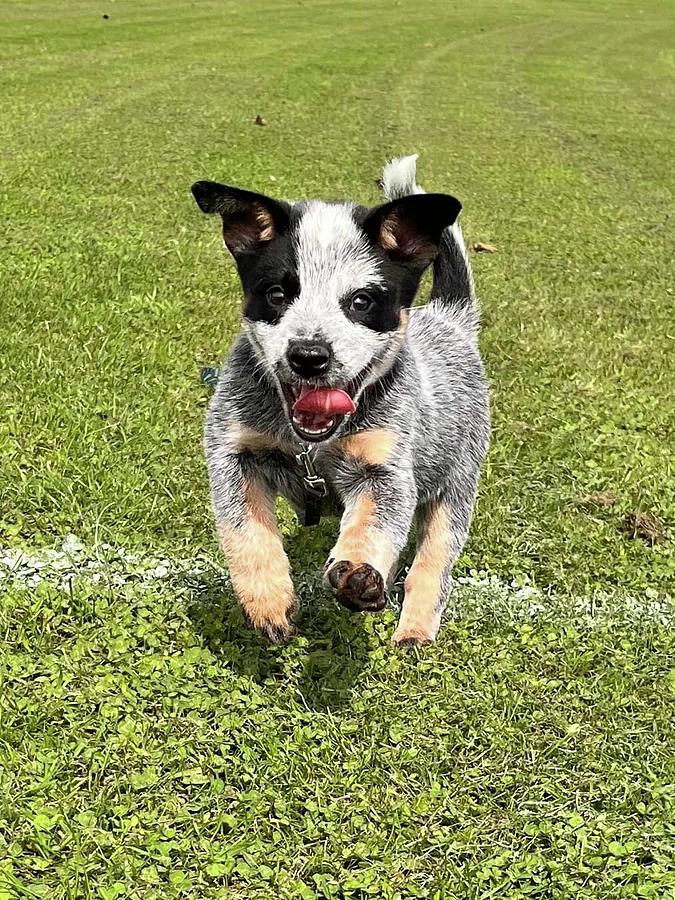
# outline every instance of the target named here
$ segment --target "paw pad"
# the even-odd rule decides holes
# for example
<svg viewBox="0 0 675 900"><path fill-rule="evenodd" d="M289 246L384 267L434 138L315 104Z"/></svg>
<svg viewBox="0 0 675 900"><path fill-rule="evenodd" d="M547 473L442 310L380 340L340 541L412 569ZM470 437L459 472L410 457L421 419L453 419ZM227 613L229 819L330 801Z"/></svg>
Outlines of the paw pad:
<svg viewBox="0 0 675 900"><path fill-rule="evenodd" d="M344 606L354 611L368 611L372 612L381 611L386 605L387 601L383 579L379 572L367 563L357 565L345 560L334 563L327 573L327 579L336 592L336 599Z"/></svg>

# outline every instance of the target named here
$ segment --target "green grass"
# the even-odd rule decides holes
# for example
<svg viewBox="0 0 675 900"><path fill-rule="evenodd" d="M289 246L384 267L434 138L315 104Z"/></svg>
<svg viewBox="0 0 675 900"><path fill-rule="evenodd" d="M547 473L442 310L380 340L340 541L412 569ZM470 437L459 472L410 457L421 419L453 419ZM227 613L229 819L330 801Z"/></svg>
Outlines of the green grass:
<svg viewBox="0 0 675 900"><path fill-rule="evenodd" d="M374 203L380 164L391 154L419 152L422 184L460 196L467 240L493 242L500 252L472 256L485 319L482 345L493 388L494 436L469 545L458 568L536 587L563 603L585 596L663 597L675 589L673 441L672 126L674 108L672 11L668 2L439 2L164 2L5 2L1 8L0 247L0 546L51 547L74 531L90 549L104 542L171 559L215 552L199 436L207 397L197 369L221 358L239 327L238 287L213 223L200 216L187 191L202 176L287 196L348 196ZM208 575L155 582L77 577L66 591L50 580L33 590L11 579L0 580L0 897L333 897L667 897L675 892L673 631L653 619L591 621L577 615L511 620L465 610L423 655L401 656L387 647L393 619L348 618L307 581L329 548L335 525L304 533L283 517L305 606L300 638L283 650L268 648L243 628L224 581ZM658 516L664 538L653 546L626 531L625 518L638 511ZM614 506L596 507L582 499L607 490L617 497Z"/></svg>
<svg viewBox="0 0 675 900"><path fill-rule="evenodd" d="M675 890L672 728L675 700L672 632L649 625L619 630L613 623L586 629L564 621L538 626L469 617L447 625L439 645L414 657L393 653L386 642L395 617L348 619L327 601L303 614L302 635L281 652L247 631L215 580L196 590L175 584L160 590L131 585L100 590L76 580L71 592L45 587L11 596L0 621L12 640L3 692L3 762L0 841L9 896L108 897L365 898L667 897Z"/></svg>

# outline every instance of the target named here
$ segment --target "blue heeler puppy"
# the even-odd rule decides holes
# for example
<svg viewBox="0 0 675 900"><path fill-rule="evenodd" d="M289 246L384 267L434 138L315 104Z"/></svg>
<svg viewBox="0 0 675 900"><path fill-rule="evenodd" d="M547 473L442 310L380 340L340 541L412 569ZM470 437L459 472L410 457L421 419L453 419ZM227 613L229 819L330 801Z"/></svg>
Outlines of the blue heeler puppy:
<svg viewBox="0 0 675 900"><path fill-rule="evenodd" d="M342 514L339 536L326 565L326 578L341 603L353 610L380 611L386 604L386 589L415 518L417 527L417 552L406 579L402 611L393 644L422 644L435 639L451 584L451 570L467 538L481 464L487 449L489 433L488 392L477 344L478 318L468 255L456 218L462 205L450 195L425 193L415 183L415 156L391 161L382 174L386 203L370 209L348 202L305 201L293 204L213 182L198 182L191 189L201 210L222 216L224 243L236 262L244 292L243 327L220 374L206 422L205 447L217 531L229 564L232 583L249 621L275 642L290 636L296 603L287 559L275 518L275 496L283 494L300 514L316 503L325 484L324 511ZM411 308L423 273L433 263L433 284L428 304Z"/></svg>

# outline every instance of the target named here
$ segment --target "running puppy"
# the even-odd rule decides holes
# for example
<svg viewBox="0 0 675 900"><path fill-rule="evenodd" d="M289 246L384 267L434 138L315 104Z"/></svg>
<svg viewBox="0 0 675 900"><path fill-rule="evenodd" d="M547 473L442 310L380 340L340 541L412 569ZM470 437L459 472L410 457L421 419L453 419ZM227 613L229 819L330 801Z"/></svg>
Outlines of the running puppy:
<svg viewBox="0 0 675 900"><path fill-rule="evenodd" d="M462 205L449 195L424 193L415 182L416 156L393 160L384 170L382 184L387 202L370 210L350 202L305 201L292 204L210 181L199 181L191 189L201 210L222 216L224 243L236 262L244 291L243 328L220 375L206 421L205 447L216 526L236 593L250 622L274 641L283 641L293 632L294 590L274 511L275 497L282 493L309 524L318 519L318 504L342 515L339 536L326 565L326 577L340 602L352 610L380 611L387 605L385 589L416 517L418 550L406 579L402 613L392 640L394 644L424 644L435 639L451 583L451 569L466 542L479 473L489 439L488 391L477 345L478 320L470 266L457 218ZM424 270L433 263L433 285L427 306L411 309Z"/></svg>

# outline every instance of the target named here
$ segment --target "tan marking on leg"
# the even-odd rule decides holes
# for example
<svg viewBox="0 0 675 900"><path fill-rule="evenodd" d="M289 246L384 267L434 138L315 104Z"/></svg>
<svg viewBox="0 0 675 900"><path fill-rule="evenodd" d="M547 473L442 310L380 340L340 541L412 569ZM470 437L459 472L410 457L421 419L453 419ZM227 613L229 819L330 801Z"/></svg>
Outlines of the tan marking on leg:
<svg viewBox="0 0 675 900"><path fill-rule="evenodd" d="M251 623L258 628L272 627L287 628L288 616L294 605L294 593L288 562L278 528L274 508L274 499L271 494L255 482L248 482L245 491L248 515L242 527L233 527L221 524L218 529L221 544L227 558L233 587Z"/></svg>
<svg viewBox="0 0 675 900"><path fill-rule="evenodd" d="M424 643L434 640L440 623L440 615L438 607L441 596L443 576L450 560L451 535L449 526L447 504L439 503L431 507L424 525L424 533L412 565L405 582L405 593L401 616L392 640L393 644L408 641Z"/></svg>
<svg viewBox="0 0 675 900"><path fill-rule="evenodd" d="M400 320L399 328L397 329L399 333L404 334L407 330L409 323L409 310L405 307L401 309L399 314Z"/></svg>
<svg viewBox="0 0 675 900"><path fill-rule="evenodd" d="M331 558L336 561L348 561L355 565L367 563L377 570L386 582L396 559L396 553L387 533L377 527L376 509L373 499L368 495L362 495L356 502L348 517L343 522L338 540L331 553Z"/></svg>
<svg viewBox="0 0 675 900"><path fill-rule="evenodd" d="M369 465L384 465L391 457L396 440L396 433L386 428L377 428L356 433L336 441L335 447L342 453L347 456Z"/></svg>

